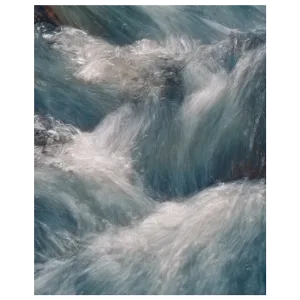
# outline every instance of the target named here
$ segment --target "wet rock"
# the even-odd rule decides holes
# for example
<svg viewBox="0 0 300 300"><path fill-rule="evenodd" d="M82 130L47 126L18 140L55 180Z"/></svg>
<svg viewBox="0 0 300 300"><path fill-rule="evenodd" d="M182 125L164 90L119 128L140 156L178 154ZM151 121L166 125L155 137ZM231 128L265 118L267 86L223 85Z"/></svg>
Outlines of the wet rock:
<svg viewBox="0 0 300 300"><path fill-rule="evenodd" d="M56 14L50 6L41 6L37 5L35 6L34 7L34 23L48 23L56 26L61 24L60 20L59 19Z"/></svg>
<svg viewBox="0 0 300 300"><path fill-rule="evenodd" d="M41 129L36 129L35 127L34 132L34 142L35 146L46 146L48 141L48 138L50 138L50 135L45 128L44 130Z"/></svg>
<svg viewBox="0 0 300 300"><path fill-rule="evenodd" d="M74 126L64 124L52 118L44 116L37 115L35 116L34 137L34 145L43 147L55 144L64 144L72 140L74 135L80 132Z"/></svg>

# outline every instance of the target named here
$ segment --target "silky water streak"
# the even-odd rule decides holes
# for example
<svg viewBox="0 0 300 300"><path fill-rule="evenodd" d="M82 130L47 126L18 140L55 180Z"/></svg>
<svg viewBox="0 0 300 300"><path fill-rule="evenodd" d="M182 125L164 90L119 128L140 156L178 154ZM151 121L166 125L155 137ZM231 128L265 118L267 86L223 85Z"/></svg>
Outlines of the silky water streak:
<svg viewBox="0 0 300 300"><path fill-rule="evenodd" d="M266 51L265 8L256 6L54 6L50 8L56 17L56 23L36 22L34 27L35 45L35 148L35 185L34 256L35 294L78 294L155 295L162 294L209 295L266 294L266 185L265 178L266 156Z"/></svg>

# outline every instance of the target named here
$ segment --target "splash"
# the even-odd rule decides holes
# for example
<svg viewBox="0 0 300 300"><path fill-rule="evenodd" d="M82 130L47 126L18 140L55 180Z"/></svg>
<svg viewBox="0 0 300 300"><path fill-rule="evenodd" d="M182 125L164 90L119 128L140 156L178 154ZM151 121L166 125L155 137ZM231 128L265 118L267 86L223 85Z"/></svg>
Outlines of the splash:
<svg viewBox="0 0 300 300"><path fill-rule="evenodd" d="M66 6L51 8L62 25L35 23L35 294L265 294L266 287L265 232L265 185L266 51L265 10L260 7L229 7L151 6L111 7Z"/></svg>

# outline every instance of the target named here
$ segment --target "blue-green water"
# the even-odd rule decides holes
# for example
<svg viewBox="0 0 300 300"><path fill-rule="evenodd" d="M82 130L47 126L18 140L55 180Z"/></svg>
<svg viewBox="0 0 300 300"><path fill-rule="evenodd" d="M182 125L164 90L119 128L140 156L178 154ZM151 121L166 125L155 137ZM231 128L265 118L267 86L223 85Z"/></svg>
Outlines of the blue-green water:
<svg viewBox="0 0 300 300"><path fill-rule="evenodd" d="M266 53L265 8L253 6L163 6L130 6L54 7L64 26L57 27L44 23L35 23L35 294L266 294L265 222L265 209L266 75Z"/></svg>

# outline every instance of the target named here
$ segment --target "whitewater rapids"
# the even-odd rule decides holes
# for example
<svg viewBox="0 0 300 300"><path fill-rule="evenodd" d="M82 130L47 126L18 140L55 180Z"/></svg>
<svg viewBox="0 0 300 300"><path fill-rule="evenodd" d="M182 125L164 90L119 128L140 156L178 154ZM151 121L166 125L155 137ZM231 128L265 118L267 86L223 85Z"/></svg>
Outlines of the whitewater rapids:
<svg viewBox="0 0 300 300"><path fill-rule="evenodd" d="M266 294L266 185L265 180L266 52L265 13L264 7L210 7L94 7L67 7L55 7L55 13L68 25L57 27L43 23L35 24L35 222L35 294Z"/></svg>

